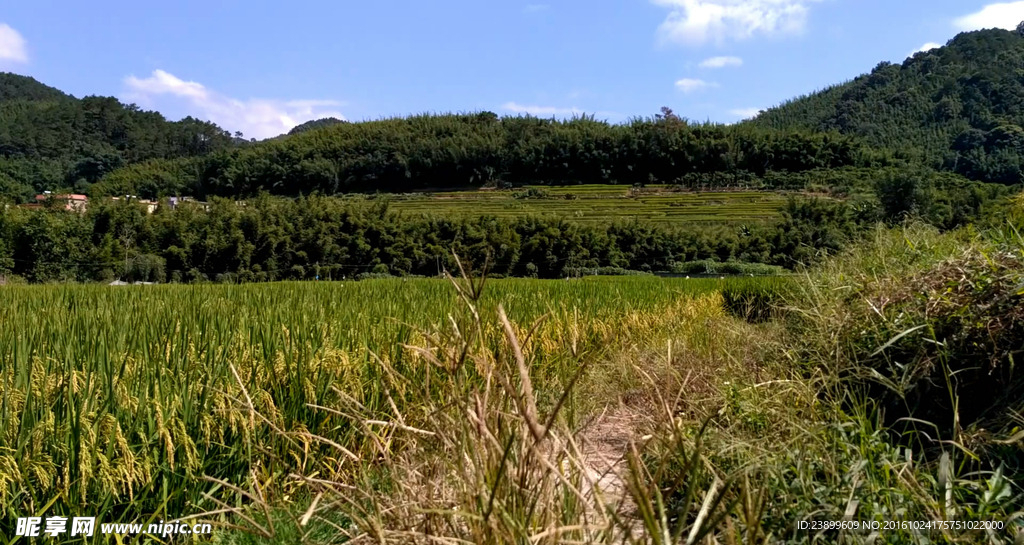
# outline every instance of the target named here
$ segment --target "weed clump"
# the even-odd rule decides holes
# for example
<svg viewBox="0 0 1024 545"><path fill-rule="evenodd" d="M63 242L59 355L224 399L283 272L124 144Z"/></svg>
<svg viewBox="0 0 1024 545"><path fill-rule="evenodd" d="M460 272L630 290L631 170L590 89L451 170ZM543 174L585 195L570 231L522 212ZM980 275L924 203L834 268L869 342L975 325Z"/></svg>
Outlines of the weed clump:
<svg viewBox="0 0 1024 545"><path fill-rule="evenodd" d="M1019 433L1024 406L1024 375L1016 364L1024 353L1024 239L1009 236L997 242L968 233L939 234L928 228L910 224L902 229L879 231L872 242L833 261L809 278L793 305L801 309L789 314L803 332L797 357L807 365L805 372L821 371L829 382L824 391L848 407L877 413L883 427L907 435L903 442L937 455L954 445L982 467L993 469L1004 464L1008 471L1021 472L1024 437Z"/></svg>
<svg viewBox="0 0 1024 545"><path fill-rule="evenodd" d="M878 312L871 333L861 337L861 351L868 353L859 363L881 374L878 386L871 389L872 397L885 406L887 420L893 422L910 416L937 424L947 437L954 437L957 428L977 423L1006 424L1012 412L1024 409L1024 375L1014 365L1024 352L1024 265L1019 254L1003 251L989 252L971 250L964 254L911 277L901 286L866 295L867 303Z"/></svg>

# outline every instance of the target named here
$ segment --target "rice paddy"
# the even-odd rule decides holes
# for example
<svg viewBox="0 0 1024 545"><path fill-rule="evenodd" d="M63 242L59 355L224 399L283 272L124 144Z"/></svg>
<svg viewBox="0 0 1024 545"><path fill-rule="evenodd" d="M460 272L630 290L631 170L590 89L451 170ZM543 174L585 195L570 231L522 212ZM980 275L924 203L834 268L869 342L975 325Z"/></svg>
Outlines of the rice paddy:
<svg viewBox="0 0 1024 545"><path fill-rule="evenodd" d="M604 223L619 220L636 220L666 226L688 223L736 223L769 221L778 217L787 197L784 193L760 191L672 191L662 185L636 190L626 185L586 185L526 188L519 190L464 191L411 194L389 197L390 206L397 211L413 214L436 214L460 217L488 215L503 217L534 215L563 218L583 223ZM535 192L529 197L523 197L532 188Z"/></svg>
<svg viewBox="0 0 1024 545"><path fill-rule="evenodd" d="M883 534L884 542L1000 543L1024 532L1015 469L981 467L958 452L914 451L895 443L857 392L837 390L849 342L838 353L832 331L864 331L877 312L846 307L861 303L811 273L795 285L790 278L671 279L640 276L562 280L378 279L355 282L132 286L68 285L3 286L0 297L0 541L9 545L17 517L92 516L103 522L152 523L190 517L214 524L213 542L226 544L315 543L808 543L822 536L869 543L869 532L849 529L820 535L800 528L801 521L975 520L1000 524L989 531L893 529ZM906 266L909 256L947 256L959 239L911 232L887 233L869 254ZM1019 444L1018 407L1003 434L1001 445ZM831 272L833 280L847 287L856 274ZM798 307L776 307L782 293Z"/></svg>
<svg viewBox="0 0 1024 545"><path fill-rule="evenodd" d="M445 347L424 332L465 323L457 289L442 279L383 279L358 282L112 287L91 285L7 286L0 293L0 522L29 514L98 515L106 522L166 519L216 508L204 494L222 488L203 480L210 477L232 484L268 483L293 472L331 477L349 472L352 460L368 456L369 445L357 440L351 420L323 408L353 401L368 413L392 418L395 411L412 416L428 400L386 386L396 374L429 386L435 372L405 346ZM722 313L721 290L755 291L779 286L777 279L690 280L631 277L549 281L514 279L488 281L478 311L492 316L499 302L524 332L542 316L547 319L533 331L530 345L541 403L571 380L582 362L617 346L649 338L650 331L681 321L698 299ZM348 455L325 451L313 438L325 438ZM485 342L493 344L503 338L500 329L487 330Z"/></svg>

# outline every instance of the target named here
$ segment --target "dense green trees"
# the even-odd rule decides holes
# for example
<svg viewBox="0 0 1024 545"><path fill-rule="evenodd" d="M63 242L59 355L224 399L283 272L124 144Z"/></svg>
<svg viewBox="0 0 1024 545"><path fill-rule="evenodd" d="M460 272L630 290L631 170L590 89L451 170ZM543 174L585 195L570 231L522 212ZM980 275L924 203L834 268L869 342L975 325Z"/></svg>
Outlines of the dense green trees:
<svg viewBox="0 0 1024 545"><path fill-rule="evenodd" d="M357 200L320 196L281 198L264 193L243 202L213 196L208 210L197 202L183 202L173 209L165 202L152 215L133 202L95 199L85 213L69 212L53 205L38 210L10 207L0 211L0 276L17 276L33 282L64 281L104 281L120 278L132 281L267 281L287 279L336 279L370 274L433 275L443 268L454 270L453 251L476 270L487 264L493 274L556 278L598 268L643 271L689 270L685 264L704 261L756 263L793 268L844 248L845 244L879 221L899 222L912 217L949 229L979 219L1011 192L1007 186L966 181L956 175L905 168L889 168L866 173L871 192L857 192L843 200L792 198L778 222L740 226L683 224L671 229L633 221L594 227L556 218L524 217L513 219L486 217L467 219L391 213L385 200ZM857 177L857 170L843 174Z"/></svg>
<svg viewBox="0 0 1024 545"><path fill-rule="evenodd" d="M289 131L287 135L292 135L296 134L347 122L333 117L329 117L306 122L296 126Z"/></svg>
<svg viewBox="0 0 1024 545"><path fill-rule="evenodd" d="M250 196L264 191L279 195L330 194L352 191L408 191L427 188L457 188L490 185L609 183L679 183L695 186L741 186L770 173L785 173L863 164L871 159L855 141L837 134L802 131L773 131L744 126L692 125L677 118L639 119L617 126L585 117L564 121L526 117L500 117L487 111L475 114L418 116L358 123L328 123L317 129L239 149L229 149L200 158L152 161L108 174L94 190L96 194L134 193L151 197L177 194L185 187L199 195Z"/></svg>
<svg viewBox="0 0 1024 545"><path fill-rule="evenodd" d="M7 73L0 73L0 101L13 100L63 100L71 97L54 88L44 85L33 78Z"/></svg>
<svg viewBox="0 0 1024 545"><path fill-rule="evenodd" d="M930 167L959 173L971 179L1016 185L1024 179L1024 83L1019 74L1024 64L1024 36L1019 32L991 29L958 35L944 47L915 54L900 65L882 62L872 72L851 81L770 109L749 123L764 128L823 131L832 130L860 138L873 147Z"/></svg>
<svg viewBox="0 0 1024 545"><path fill-rule="evenodd" d="M231 136L214 124L189 118L176 122L168 122L159 113L143 111L133 105L124 105L114 98L93 96L77 99L26 77L0 72L0 195L20 202L43 190L65 189L87 192L92 184L119 167L157 158L195 157L237 145Z"/></svg>
<svg viewBox="0 0 1024 545"><path fill-rule="evenodd" d="M135 194L147 197L178 195L250 197L261 192L290 196L358 191L407 191L431 187L455 188L494 185L595 183L680 183L696 187L746 185L768 174L790 173L871 163L871 156L856 142L842 135L801 130L781 131L689 123L673 114L613 125L584 116L564 121L523 117L500 117L490 112L454 115L425 115L356 123L325 119L309 122L280 137L251 145L212 124L188 118L176 123L108 97L75 98L23 76L0 74L0 192L10 200L22 203L41 190L70 190L98 195Z"/></svg>
<svg viewBox="0 0 1024 545"><path fill-rule="evenodd" d="M713 226L664 229L634 222L592 228L564 220L532 217L509 220L487 217L466 220L394 214L382 203L367 204L322 197L283 199L262 195L242 205L226 199L213 199L209 212L190 202L173 209L164 205L152 216L127 201L96 202L83 214L54 209L28 210L12 207L0 213L0 275L16 275L33 282L110 280L116 277L145 281L265 281L285 279L350 278L361 274L434 275L442 268L455 269L452 251L478 271L486 262L494 274L524 276L557 277L582 269L606 267L650 271L671 271L681 263L704 260L754 262L792 267L839 248L861 228L848 206L836 201L792 201L778 224L740 227Z"/></svg>
<svg viewBox="0 0 1024 545"><path fill-rule="evenodd" d="M879 208L876 214L879 219L890 222L898 222L911 218L923 220L943 229L955 228L987 216L1015 190L1011 187L1000 184L971 182L953 174L937 172L919 168L887 168L874 171L870 177L875 199Z"/></svg>

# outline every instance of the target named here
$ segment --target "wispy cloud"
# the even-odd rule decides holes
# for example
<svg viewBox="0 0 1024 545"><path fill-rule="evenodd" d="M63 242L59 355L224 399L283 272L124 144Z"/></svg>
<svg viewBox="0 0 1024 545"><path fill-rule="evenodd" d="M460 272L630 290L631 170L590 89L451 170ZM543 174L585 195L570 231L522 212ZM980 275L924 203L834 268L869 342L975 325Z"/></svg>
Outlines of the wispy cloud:
<svg viewBox="0 0 1024 545"><path fill-rule="evenodd" d="M805 28L810 5L822 0L652 0L654 4L668 8L671 12L657 31L661 41L689 45L699 45L709 42L722 43L729 39L742 40L758 35L773 35L799 33Z"/></svg>
<svg viewBox="0 0 1024 545"><path fill-rule="evenodd" d="M1024 1L1015 1L1017 2L994 3L984 6L980 11L957 18L953 22L955 27L963 31L969 31L990 28L999 28L1009 30L1015 29L1020 22L1024 21Z"/></svg>
<svg viewBox="0 0 1024 545"><path fill-rule="evenodd" d="M676 88L685 93L691 93L711 88L718 87L718 84L698 79L684 78L679 80L675 84Z"/></svg>
<svg viewBox="0 0 1024 545"><path fill-rule="evenodd" d="M550 9L550 5L546 4L529 4L524 7L523 12L529 14L538 13L546 11Z"/></svg>
<svg viewBox="0 0 1024 545"><path fill-rule="evenodd" d="M167 97L184 101L187 108L193 115L213 121L226 130L240 130L247 136L261 139L279 135L304 122L325 117L344 119L344 115L334 109L342 104L331 100L290 100L250 99L242 100L228 97L211 90L197 82L183 80L163 70L155 70L148 79L130 76L125 79L127 91L123 98L151 106L162 98Z"/></svg>
<svg viewBox="0 0 1024 545"><path fill-rule="evenodd" d="M743 65L743 61L741 58L733 56L719 56L715 57L709 58L701 62L699 66L702 68L713 68L736 67Z"/></svg>
<svg viewBox="0 0 1024 545"><path fill-rule="evenodd" d="M510 101L503 104L501 109L509 112L523 114L523 113L538 116L561 116L582 114L585 112L575 107L570 108L549 106L525 105Z"/></svg>
<svg viewBox="0 0 1024 545"><path fill-rule="evenodd" d="M0 23L0 61L12 61L18 63L27 63L29 59L28 55L26 42L20 33L5 23Z"/></svg>
<svg viewBox="0 0 1024 545"><path fill-rule="evenodd" d="M932 42L927 42L920 47L911 52L907 57L911 57L918 53L923 52L930 51L930 50L942 47L942 45L938 43Z"/></svg>
<svg viewBox="0 0 1024 545"><path fill-rule="evenodd" d="M728 112L732 115L738 117L742 119L750 119L755 117L761 113L762 109L760 108L739 108L737 109L733 109Z"/></svg>

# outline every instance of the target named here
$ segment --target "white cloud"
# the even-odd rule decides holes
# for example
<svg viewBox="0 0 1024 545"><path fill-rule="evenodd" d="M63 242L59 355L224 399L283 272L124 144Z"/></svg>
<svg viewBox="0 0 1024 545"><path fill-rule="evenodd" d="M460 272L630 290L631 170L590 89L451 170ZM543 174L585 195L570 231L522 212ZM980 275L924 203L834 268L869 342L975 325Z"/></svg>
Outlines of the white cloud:
<svg viewBox="0 0 1024 545"><path fill-rule="evenodd" d="M669 15L659 28L658 33L662 41L693 45L699 45L712 41L720 44L728 39L742 40L758 35L772 35L798 33L805 28L810 5L822 0L651 0L657 5L670 8Z"/></svg>
<svg viewBox="0 0 1024 545"><path fill-rule="evenodd" d="M691 93L714 87L718 87L718 84L709 82L703 80L697 79L684 78L679 80L675 83L676 88L685 93Z"/></svg>
<svg viewBox="0 0 1024 545"><path fill-rule="evenodd" d="M149 78L143 79L138 78L133 75L126 78L125 82L134 92L145 96L167 94L188 98L198 101L204 101L209 100L210 94L203 85L196 82L187 82L163 70L155 70Z"/></svg>
<svg viewBox="0 0 1024 545"><path fill-rule="evenodd" d="M977 12L955 19L953 23L956 28L963 31L968 31L991 28L999 28L1009 30L1015 29L1024 19L1024 1L1002 3L995 3L987 5Z"/></svg>
<svg viewBox="0 0 1024 545"><path fill-rule="evenodd" d="M909 54L908 57L911 57L918 53L923 52L930 51L930 50L942 47L942 45L934 42L930 42L923 44L920 48L916 49Z"/></svg>
<svg viewBox="0 0 1024 545"><path fill-rule="evenodd" d="M20 33L8 25L0 22L0 62L5 60L20 63L27 63L29 59L27 53L26 42Z"/></svg>
<svg viewBox="0 0 1024 545"><path fill-rule="evenodd" d="M732 115L738 117L742 119L750 119L755 117L761 113L762 109L758 108L740 108L738 109L733 109L728 112Z"/></svg>
<svg viewBox="0 0 1024 545"><path fill-rule="evenodd" d="M328 100L297 100L287 101L264 99L236 99L219 94L194 81L185 81L163 70L155 70L149 78L126 77L125 84L128 90L123 98L151 106L160 97L168 96L184 101L191 114L214 122L229 131L242 131L246 137L265 138L277 136L306 121L328 117L345 119L341 113L332 109L341 106L339 102Z"/></svg>
<svg viewBox="0 0 1024 545"><path fill-rule="evenodd" d="M549 116L572 115L584 114L583 110L574 107L570 108L565 108L549 106L523 105L513 102L507 102L501 106L501 109L515 113L528 114L535 116Z"/></svg>
<svg viewBox="0 0 1024 545"><path fill-rule="evenodd" d="M713 68L736 67L743 65L743 61L741 58L733 56L719 56L715 57L709 58L701 62L699 66L703 68Z"/></svg>

